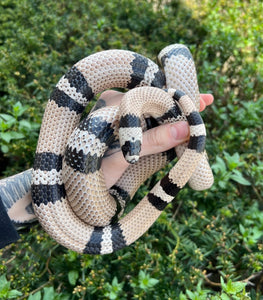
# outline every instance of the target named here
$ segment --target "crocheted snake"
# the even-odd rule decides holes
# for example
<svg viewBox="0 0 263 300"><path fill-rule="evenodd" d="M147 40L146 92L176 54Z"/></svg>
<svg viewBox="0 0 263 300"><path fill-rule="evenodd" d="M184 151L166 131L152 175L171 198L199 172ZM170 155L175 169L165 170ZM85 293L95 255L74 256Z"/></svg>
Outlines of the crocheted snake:
<svg viewBox="0 0 263 300"><path fill-rule="evenodd" d="M176 44L164 48L158 57L165 73L151 60L134 52L123 50L108 50L93 54L76 63L60 80L51 95L46 108L40 133L32 175L32 195L34 211L43 228L59 243L79 253L102 254L110 253L133 243L153 224L167 204L170 203L187 182L196 190L208 189L214 181L204 148L206 134L205 127L199 113L199 94L194 63L190 52L185 46ZM183 119L188 121L190 128L190 141L186 144L176 147L178 161L165 177L159 181L149 193L137 204L133 210L118 221L127 203L131 199L142 182L155 172L164 166L176 156L174 149L158 154L139 158L143 130L159 124L175 122ZM126 160L131 164L116 184L109 191L106 187L101 167L101 161L106 151L110 151L119 143ZM103 107L103 101L99 100L91 113L80 122L85 107L93 97L104 90L117 87L129 89L119 107L115 106Z"/></svg>

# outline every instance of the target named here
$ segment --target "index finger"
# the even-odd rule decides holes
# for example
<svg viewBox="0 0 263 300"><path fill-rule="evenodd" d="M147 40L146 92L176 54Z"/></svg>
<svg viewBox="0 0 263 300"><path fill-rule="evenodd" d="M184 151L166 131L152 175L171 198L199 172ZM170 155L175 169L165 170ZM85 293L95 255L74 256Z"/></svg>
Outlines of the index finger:
<svg viewBox="0 0 263 300"><path fill-rule="evenodd" d="M211 105L213 103L214 99L213 95L211 94L200 94L200 112L204 110L206 107L207 106Z"/></svg>

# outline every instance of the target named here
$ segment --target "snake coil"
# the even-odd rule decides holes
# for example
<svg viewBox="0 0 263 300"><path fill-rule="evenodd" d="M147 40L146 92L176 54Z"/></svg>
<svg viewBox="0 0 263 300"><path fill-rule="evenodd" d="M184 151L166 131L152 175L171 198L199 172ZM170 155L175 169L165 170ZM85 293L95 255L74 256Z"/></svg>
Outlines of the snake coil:
<svg viewBox="0 0 263 300"><path fill-rule="evenodd" d="M79 61L60 79L50 97L43 118L32 175L32 196L34 210L41 225L57 242L79 253L102 254L110 253L133 243L153 224L166 206L187 183L194 189L199 190L209 188L213 182L213 177L205 151L206 130L199 112L199 93L193 57L186 46L176 44L163 48L158 57L164 72L151 60L134 52L123 50L108 50L93 54ZM180 120L187 120L190 126L190 141L167 152L139 158L142 133L150 119L154 119L157 124L171 123ZM117 183L109 191L106 187L101 167L101 160L113 143L119 143L126 160L131 164ZM152 174L164 166L175 157L175 150L179 159L166 176L158 182L133 210L118 221L116 220L122 213L127 202L131 199L141 183ZM124 88L128 89L120 106L104 107L93 110L88 116L81 121L82 114L86 106L95 95L110 88Z"/></svg>

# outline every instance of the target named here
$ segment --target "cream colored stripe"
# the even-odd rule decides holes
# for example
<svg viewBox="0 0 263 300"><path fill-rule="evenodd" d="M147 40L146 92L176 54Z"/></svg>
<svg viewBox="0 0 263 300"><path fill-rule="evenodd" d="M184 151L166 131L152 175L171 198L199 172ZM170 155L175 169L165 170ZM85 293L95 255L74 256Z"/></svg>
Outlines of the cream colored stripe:
<svg viewBox="0 0 263 300"><path fill-rule="evenodd" d="M120 220L121 228L124 238L128 246L135 241L148 230L148 229L156 220L160 215L162 211L157 210L148 200L146 195L140 202L133 210L122 219Z"/></svg>
<svg viewBox="0 0 263 300"><path fill-rule="evenodd" d="M49 101L45 111L39 136L39 140L37 148L37 153L50 152L59 155L63 155L65 150L65 146L68 139L70 135L73 130L77 125L80 119L80 115L76 114L76 112L70 110L66 107L59 107L54 100Z"/></svg>
<svg viewBox="0 0 263 300"><path fill-rule="evenodd" d="M192 189L196 190L198 191L207 189L211 187L214 181L214 179L213 174L208 162L206 152L203 153L202 159L196 169L194 173L190 179L188 183Z"/></svg>
<svg viewBox="0 0 263 300"><path fill-rule="evenodd" d="M186 95L182 96L179 100L179 104L183 109L185 115L188 116L193 112L196 111L196 112L198 111L194 105L194 104L191 99L190 99L188 95Z"/></svg>
<svg viewBox="0 0 263 300"><path fill-rule="evenodd" d="M156 74L159 70L159 68L153 61L149 60L148 61L148 66L145 73L144 78L144 79L140 84L139 86L150 85L152 85L151 84L155 77L155 72Z"/></svg>
<svg viewBox="0 0 263 300"><path fill-rule="evenodd" d="M163 189L160 184L160 180L154 187L151 192L152 193L156 196L160 198L164 201L168 203L170 203L174 198L174 196L171 196L166 193Z"/></svg>
<svg viewBox="0 0 263 300"><path fill-rule="evenodd" d="M62 173L66 191L67 193L67 199L72 209L78 217L84 221L84 222L93 226L104 226L109 224L116 211L116 203L112 196L109 193L107 188L105 184L103 172L99 170L93 173L86 174L76 171L75 171L68 166L63 164L63 169Z"/></svg>
<svg viewBox="0 0 263 300"><path fill-rule="evenodd" d="M198 125L194 125L190 126L190 132L191 136L206 136L206 130L204 124L200 124Z"/></svg>
<svg viewBox="0 0 263 300"><path fill-rule="evenodd" d="M198 110L200 105L199 91L194 61L184 56L177 53L177 55L173 55L170 57L165 59L165 65L164 69L166 77L166 83L168 88L176 88L184 92L189 95ZM165 47L158 56L160 62L162 57L167 54L170 50L178 48L183 48L187 49L188 48L180 44L176 44Z"/></svg>
<svg viewBox="0 0 263 300"><path fill-rule="evenodd" d="M34 178L34 184L37 185L43 184L44 185L49 185L60 184L60 186L63 182L62 181L62 172L60 169L59 173L57 170L53 169L50 171L43 171L39 169L32 171L32 175Z"/></svg>
<svg viewBox="0 0 263 300"><path fill-rule="evenodd" d="M111 227L109 226L105 227L104 226L103 232L101 246L101 254L103 254L112 253L113 251L112 238Z"/></svg>
<svg viewBox="0 0 263 300"><path fill-rule="evenodd" d="M186 149L182 156L173 168L170 170L169 175L169 179L174 183L181 188L187 183L200 161L202 157L202 153L197 153L196 150L190 149Z"/></svg>
<svg viewBox="0 0 263 300"><path fill-rule="evenodd" d="M71 148L72 149L76 149L78 152L82 150L85 155L89 154L92 155L97 154L99 157L99 155L103 155L107 148L106 144L101 142L94 134L91 134L87 131L81 130L78 128L76 128L73 133L70 137L68 143L68 144Z"/></svg>
<svg viewBox="0 0 263 300"><path fill-rule="evenodd" d="M126 127L124 128L119 128L119 134L121 145L123 145L126 141L130 141L141 140L142 138L142 131L141 127ZM131 139L134 137L136 139Z"/></svg>
<svg viewBox="0 0 263 300"><path fill-rule="evenodd" d="M75 65L85 78L88 84L91 88L95 95L98 93L103 91L108 88L117 87L127 87L128 81L129 83L131 79L131 75L133 72L132 68L131 63L135 58L132 54L126 51L118 50L110 50L93 54L85 58L80 61Z"/></svg>

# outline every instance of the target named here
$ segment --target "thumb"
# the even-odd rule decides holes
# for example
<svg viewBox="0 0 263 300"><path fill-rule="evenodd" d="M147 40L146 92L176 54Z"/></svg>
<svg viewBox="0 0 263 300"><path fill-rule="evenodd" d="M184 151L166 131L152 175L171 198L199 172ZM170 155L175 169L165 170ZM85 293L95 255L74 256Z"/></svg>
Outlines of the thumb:
<svg viewBox="0 0 263 300"><path fill-rule="evenodd" d="M168 150L185 141L189 139L189 127L187 122L182 121L173 124L169 124L161 125L157 127L150 129L143 133L143 141L140 156L155 154ZM129 165L124 158L121 151L117 151L109 156L103 158L101 167L105 176L105 183L108 188L115 184L116 182L127 168Z"/></svg>
<svg viewBox="0 0 263 300"><path fill-rule="evenodd" d="M156 127L144 132L142 145L141 152L140 156L148 155L163 152L172 148L188 140L189 138L189 127L187 122L183 121L172 124L166 124Z"/></svg>

